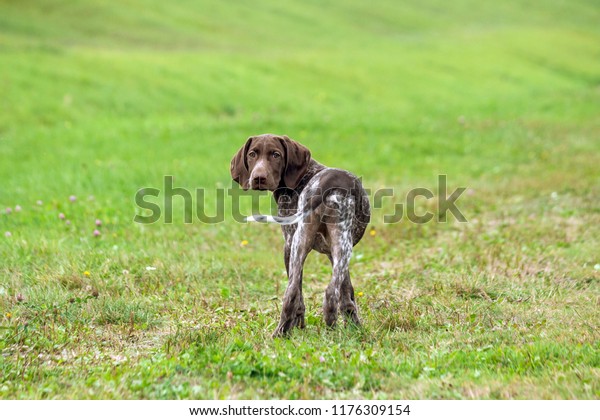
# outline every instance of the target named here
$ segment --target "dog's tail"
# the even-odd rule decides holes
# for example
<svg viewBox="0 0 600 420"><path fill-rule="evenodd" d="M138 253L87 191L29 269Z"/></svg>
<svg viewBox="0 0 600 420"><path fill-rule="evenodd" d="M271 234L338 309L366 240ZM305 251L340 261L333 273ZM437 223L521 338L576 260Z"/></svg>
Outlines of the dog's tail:
<svg viewBox="0 0 600 420"><path fill-rule="evenodd" d="M290 216L282 216L260 215L256 215L250 216L245 219L247 222L270 223L276 223L282 225L288 225L297 223L305 217L305 212L299 212Z"/></svg>
<svg viewBox="0 0 600 420"><path fill-rule="evenodd" d="M317 208L323 201L323 195L313 196L308 203L295 214L288 216L255 215L244 218L248 222L269 223L276 223L282 225L288 225L297 223L305 218Z"/></svg>

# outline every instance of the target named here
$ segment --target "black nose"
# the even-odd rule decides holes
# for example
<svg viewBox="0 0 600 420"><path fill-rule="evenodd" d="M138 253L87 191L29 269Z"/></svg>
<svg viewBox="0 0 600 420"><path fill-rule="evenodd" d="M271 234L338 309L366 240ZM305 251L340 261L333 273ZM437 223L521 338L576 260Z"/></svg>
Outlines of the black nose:
<svg viewBox="0 0 600 420"><path fill-rule="evenodd" d="M254 178L252 183L254 187L264 187L266 183L267 182L266 177L260 176L258 176Z"/></svg>

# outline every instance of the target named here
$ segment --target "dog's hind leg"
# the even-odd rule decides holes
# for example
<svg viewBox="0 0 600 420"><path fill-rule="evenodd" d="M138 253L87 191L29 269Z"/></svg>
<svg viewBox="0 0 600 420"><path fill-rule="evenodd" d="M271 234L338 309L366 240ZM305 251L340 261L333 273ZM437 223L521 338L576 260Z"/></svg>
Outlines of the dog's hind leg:
<svg viewBox="0 0 600 420"><path fill-rule="evenodd" d="M287 288L284 294L281 317L278 326L273 334L274 338L286 335L293 327L297 326L303 328L305 325L304 313L305 315L305 307L302 294L302 286L303 266L309 252L311 251L318 226L317 220L313 223L308 221L299 223L293 237L288 257L286 248L286 267L289 279Z"/></svg>
<svg viewBox="0 0 600 420"><path fill-rule="evenodd" d="M352 225L352 214L354 207L354 200L350 197L346 197L344 205L340 207L346 210L339 214L339 219L334 223L329 223L327 226L329 236L331 239L331 253L330 257L333 267L333 272L332 279L326 290L323 307L324 318L327 325L331 327L335 325L337 320L338 310L340 310L348 319L357 324L360 324L357 312L357 308L354 297L354 291L350 280L349 265L353 246L351 229Z"/></svg>

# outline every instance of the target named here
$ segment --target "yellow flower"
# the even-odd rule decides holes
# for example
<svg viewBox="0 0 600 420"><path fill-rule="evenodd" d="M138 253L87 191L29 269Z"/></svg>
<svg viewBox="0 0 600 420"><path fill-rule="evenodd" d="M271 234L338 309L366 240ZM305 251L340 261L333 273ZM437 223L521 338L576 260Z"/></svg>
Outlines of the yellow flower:
<svg viewBox="0 0 600 420"><path fill-rule="evenodd" d="M361 297L365 294L362 292L358 292L358 295L357 293L358 297Z"/></svg>
<svg viewBox="0 0 600 420"><path fill-rule="evenodd" d="M10 312L6 312L8 313L5 313L5 317L8 319L11 319L12 318L12 314Z"/></svg>
<svg viewBox="0 0 600 420"><path fill-rule="evenodd" d="M241 247L243 247L247 246L249 242L246 240L242 240L240 244Z"/></svg>
<svg viewBox="0 0 600 420"><path fill-rule="evenodd" d="M89 277L90 276L90 272L88 271L84 271L84 276Z"/></svg>
<svg viewBox="0 0 600 420"><path fill-rule="evenodd" d="M376 235L376 230L373 228L371 228L369 233L372 237Z"/></svg>

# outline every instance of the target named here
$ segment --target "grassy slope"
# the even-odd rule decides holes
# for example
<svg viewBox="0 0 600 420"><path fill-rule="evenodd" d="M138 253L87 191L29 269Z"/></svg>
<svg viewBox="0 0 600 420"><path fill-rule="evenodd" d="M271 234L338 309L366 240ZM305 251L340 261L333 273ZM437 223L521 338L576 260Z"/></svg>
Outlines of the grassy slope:
<svg viewBox="0 0 600 420"><path fill-rule="evenodd" d="M547 1L533 8L515 0L492 6L471 1L381 2L242 2L238 5L221 2L121 2L119 7L99 1L0 1L0 208L21 205L23 211L0 216L0 231L13 233L0 239L1 379L0 396L7 398L190 398L350 397L361 398L597 398L600 387L598 324L599 175L600 83L598 10L593 1ZM365 329L325 331L318 311L330 270L322 256L312 256L305 271L309 327L288 340L270 340L285 282L280 256L281 240L277 227L199 224L133 225L135 191L142 186L161 186L163 174L174 174L177 186L212 188L229 185L228 161L247 136L260 132L284 132L309 146L319 161L360 173L369 187L394 187L400 199L414 186L435 187L437 173L447 174L451 185L471 188L460 202L469 224L382 225L382 210L373 217L377 233L359 244L352 269ZM103 221L101 238L91 237L96 217ZM69 228L56 216L62 211L72 223Z"/></svg>

